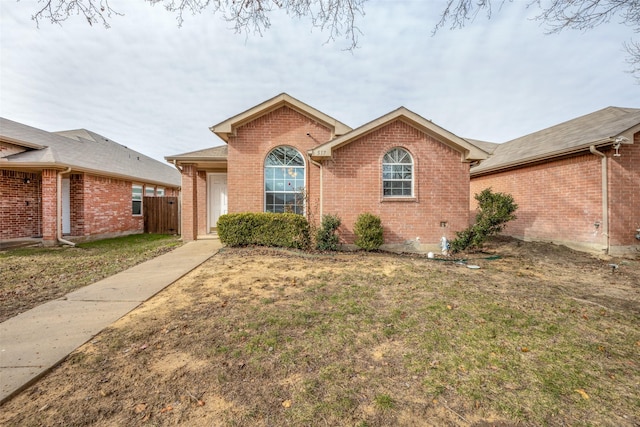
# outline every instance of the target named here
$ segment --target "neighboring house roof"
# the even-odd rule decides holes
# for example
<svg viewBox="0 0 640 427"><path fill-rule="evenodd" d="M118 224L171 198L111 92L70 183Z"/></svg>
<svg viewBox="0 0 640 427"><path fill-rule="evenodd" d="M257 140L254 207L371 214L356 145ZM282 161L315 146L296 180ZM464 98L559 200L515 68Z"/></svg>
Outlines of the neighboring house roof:
<svg viewBox="0 0 640 427"><path fill-rule="evenodd" d="M471 169L472 176L514 167L589 150L590 146L600 147L615 144L617 139L626 143L633 143L633 134L640 130L640 109L630 108L608 107L548 128L498 145L493 152L491 157Z"/></svg>
<svg viewBox="0 0 640 427"><path fill-rule="evenodd" d="M484 151L490 154L492 154L495 150L500 144L486 141L479 140L468 138L463 138L467 141L480 148Z"/></svg>
<svg viewBox="0 0 640 427"><path fill-rule="evenodd" d="M331 129L334 137L350 131L350 127L312 107L296 99L285 93L283 93L262 103L209 128L209 129L226 142L228 142L230 137L238 127L268 113L286 105L296 111L318 122Z"/></svg>
<svg viewBox="0 0 640 427"><path fill-rule="evenodd" d="M186 153L169 156L165 156L165 159L169 162L174 164L178 163L183 164L195 164L199 167L216 167L225 168L227 163L228 149L228 145L223 145L199 150Z"/></svg>
<svg viewBox="0 0 640 427"><path fill-rule="evenodd" d="M166 186L178 187L181 181L180 174L176 169L90 131L84 129L54 133L35 128L0 117L0 140L25 147L26 151L0 158L0 168L27 169L57 168L58 169L71 167L74 172L82 172Z"/></svg>
<svg viewBox="0 0 640 427"><path fill-rule="evenodd" d="M489 154L467 140L461 138L441 127L413 112L403 107L401 107L346 134L336 138L317 147L310 151L311 157L317 160L330 158L333 151L396 120L401 120L429 135L433 136L438 140L454 149L462 154L463 160L469 161L487 159Z"/></svg>

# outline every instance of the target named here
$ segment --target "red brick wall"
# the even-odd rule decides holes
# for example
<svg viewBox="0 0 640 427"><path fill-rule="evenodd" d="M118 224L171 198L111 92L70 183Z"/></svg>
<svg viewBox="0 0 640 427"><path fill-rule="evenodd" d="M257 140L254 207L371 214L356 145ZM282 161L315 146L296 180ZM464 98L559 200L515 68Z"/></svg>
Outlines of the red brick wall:
<svg viewBox="0 0 640 427"><path fill-rule="evenodd" d="M115 179L82 174L72 174L64 177L70 179L70 214L71 226L70 235L74 237L105 236L143 232L143 217L131 215L132 203L132 182ZM42 236L45 241L55 242L57 235L56 219L57 215L57 170L46 170L41 174L0 170L0 239L7 239ZM166 187L166 196L175 195L177 190ZM30 183L23 182L28 178Z"/></svg>
<svg viewBox="0 0 640 427"><path fill-rule="evenodd" d="M85 174L82 187L82 197L84 201L84 228L82 236L121 234L143 232L143 215L137 216L132 215L132 182Z"/></svg>
<svg viewBox="0 0 640 427"><path fill-rule="evenodd" d="M85 208L84 174L71 174L69 178L70 182L70 219L71 227L70 234L73 236L85 236L85 215L84 206Z"/></svg>
<svg viewBox="0 0 640 427"><path fill-rule="evenodd" d="M57 214L57 175L58 171L46 169L42 171L41 199L42 207L42 239L47 244L52 244L56 242L58 225L56 224Z"/></svg>
<svg viewBox="0 0 640 427"><path fill-rule="evenodd" d="M39 174L6 170L0 170L0 240L39 236L41 233L40 192L41 180ZM29 183L24 182L28 179Z"/></svg>
<svg viewBox="0 0 640 427"><path fill-rule="evenodd" d="M397 120L380 129L357 140L335 151L332 160L326 161L323 178L324 190L324 214L338 214L342 220L340 231L342 239L348 243L354 242L353 227L359 214L369 212L381 217L386 244L396 244L419 238L421 244L437 244L442 236L449 238L455 237L455 232L466 228L468 224L469 174L469 164L461 161L461 154L404 122ZM385 153L395 147L402 147L411 153L414 163L414 198L410 200L382 198L382 160ZM441 227L441 222L446 222L446 227Z"/></svg>
<svg viewBox="0 0 640 427"><path fill-rule="evenodd" d="M307 208L312 208L311 219L317 219L317 209L319 201L319 168L310 164L306 154L308 150L329 140L331 134L331 130L292 109L285 106L264 115L238 128L236 136L230 138L228 150L228 213L249 212L264 212L264 161L267 155L273 148L283 145L294 147L304 156L306 165L306 180L307 190L311 197L307 204Z"/></svg>
<svg viewBox="0 0 640 427"><path fill-rule="evenodd" d="M519 207L516 213L518 219L508 224L504 233L521 239L562 242L575 242L588 245L601 246L606 244L606 239L603 233L601 166L601 158L590 153L574 157L530 166L480 177L474 177L471 181L471 210L475 210L476 202L473 196L489 186L496 192L511 193ZM595 227L596 222L601 226Z"/></svg>
<svg viewBox="0 0 640 427"><path fill-rule="evenodd" d="M635 134L633 145L622 145L619 150L620 157L612 157L612 151L608 153L610 157L609 167L610 185L609 189L610 207L610 246L624 246L639 245L640 243L635 237L636 229L640 228L640 132Z"/></svg>
<svg viewBox="0 0 640 427"><path fill-rule="evenodd" d="M196 191L197 189L197 167L194 165L187 164L182 166L182 183L181 236L186 241L191 241L197 239L197 226L198 220L197 216L198 208L198 203Z"/></svg>

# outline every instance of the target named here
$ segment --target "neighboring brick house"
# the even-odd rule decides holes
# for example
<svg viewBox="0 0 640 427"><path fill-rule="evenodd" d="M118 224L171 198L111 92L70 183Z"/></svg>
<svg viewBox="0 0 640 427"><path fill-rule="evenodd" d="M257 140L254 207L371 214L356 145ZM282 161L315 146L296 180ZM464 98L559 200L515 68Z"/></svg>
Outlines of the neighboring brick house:
<svg viewBox="0 0 640 427"><path fill-rule="evenodd" d="M492 157L471 168L471 195L489 187L496 191L512 194L519 207L516 220L508 225L504 233L524 240L553 242L582 250L619 255L639 255L640 249L640 109L609 107L502 144L480 144ZM471 198L471 208L475 210L475 200Z"/></svg>
<svg viewBox="0 0 640 427"><path fill-rule="evenodd" d="M489 155L478 147L405 108L400 108L356 129L350 127L286 94L281 94L210 128L228 145L199 151L165 157L182 171L182 235L185 240L194 240L211 232L221 214L243 212L271 212L294 211L305 215L317 224L323 214L337 214L343 220L339 232L344 243L354 243L353 227L358 215L367 211L381 217L386 247L423 250L436 248L442 236L450 238L469 224L469 171L471 162L486 159Z"/></svg>
<svg viewBox="0 0 640 427"><path fill-rule="evenodd" d="M137 233L143 232L143 196L177 196L180 189L180 175L175 169L92 132L83 129L53 133L38 129L0 117L0 240L40 237L44 245L53 245L60 241L75 241Z"/></svg>

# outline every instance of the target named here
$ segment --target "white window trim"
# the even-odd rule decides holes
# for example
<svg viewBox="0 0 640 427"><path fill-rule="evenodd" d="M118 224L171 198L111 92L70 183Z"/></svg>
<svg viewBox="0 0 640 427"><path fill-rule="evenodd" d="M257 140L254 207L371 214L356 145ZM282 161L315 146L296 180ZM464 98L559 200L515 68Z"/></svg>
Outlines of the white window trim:
<svg viewBox="0 0 640 427"><path fill-rule="evenodd" d="M307 184L307 163L305 157L300 150L295 147L287 145L279 145L269 150L264 159L263 164L263 212L271 212L267 210L267 200L266 193L267 195L266 184L266 169L269 167L277 168L283 166L273 165L267 165L267 160L270 154L275 150L279 148L287 148L296 151L302 160L303 167L304 186L301 188L294 189L294 191L270 191L270 193L295 194L300 191L305 192ZM302 215L306 215L306 197L303 197L302 204Z"/></svg>
<svg viewBox="0 0 640 427"><path fill-rule="evenodd" d="M137 216L135 217L142 216L143 214L143 204L144 190L144 186L141 184L132 184L132 205L131 209L132 216ZM140 213L134 213L133 206L133 202L136 202L137 200L140 204ZM140 191L139 195L140 199L138 201L134 192L134 189L139 189Z"/></svg>
<svg viewBox="0 0 640 427"><path fill-rule="evenodd" d="M416 173L415 161L412 154L409 150L401 146L397 146L393 147L386 151L382 157L381 168L381 180L382 200L388 200L392 199L411 200L416 199L415 188L415 171ZM407 153L411 161L411 195L384 195L384 185L385 181L407 181L405 180L384 180L384 164L399 165L408 165L405 163L385 163L385 158L387 154L396 149L401 150Z"/></svg>

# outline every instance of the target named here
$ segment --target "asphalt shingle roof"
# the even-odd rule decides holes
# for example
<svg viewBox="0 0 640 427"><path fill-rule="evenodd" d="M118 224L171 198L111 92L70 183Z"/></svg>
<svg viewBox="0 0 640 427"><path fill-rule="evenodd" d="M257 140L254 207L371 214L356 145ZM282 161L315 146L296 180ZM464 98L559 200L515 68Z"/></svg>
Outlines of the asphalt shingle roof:
<svg viewBox="0 0 640 427"><path fill-rule="evenodd" d="M165 157L168 160L199 159L206 159L215 158L226 159L228 155L228 145L223 145L194 151Z"/></svg>
<svg viewBox="0 0 640 427"><path fill-rule="evenodd" d="M127 178L133 180L170 186L179 186L181 182L180 173L174 168L93 132L83 129L59 132L48 132L0 117L0 136L9 141L19 145L21 141L31 145L36 144L46 148L32 149L0 159L0 167L4 165L15 167L23 165L36 168L39 163L43 166L61 166L92 173Z"/></svg>
<svg viewBox="0 0 640 427"><path fill-rule="evenodd" d="M496 170L528 162L542 160L589 148L593 144L611 143L610 139L640 124L640 109L632 108L608 107L597 111L501 144L497 145L490 158L471 169L472 174Z"/></svg>

